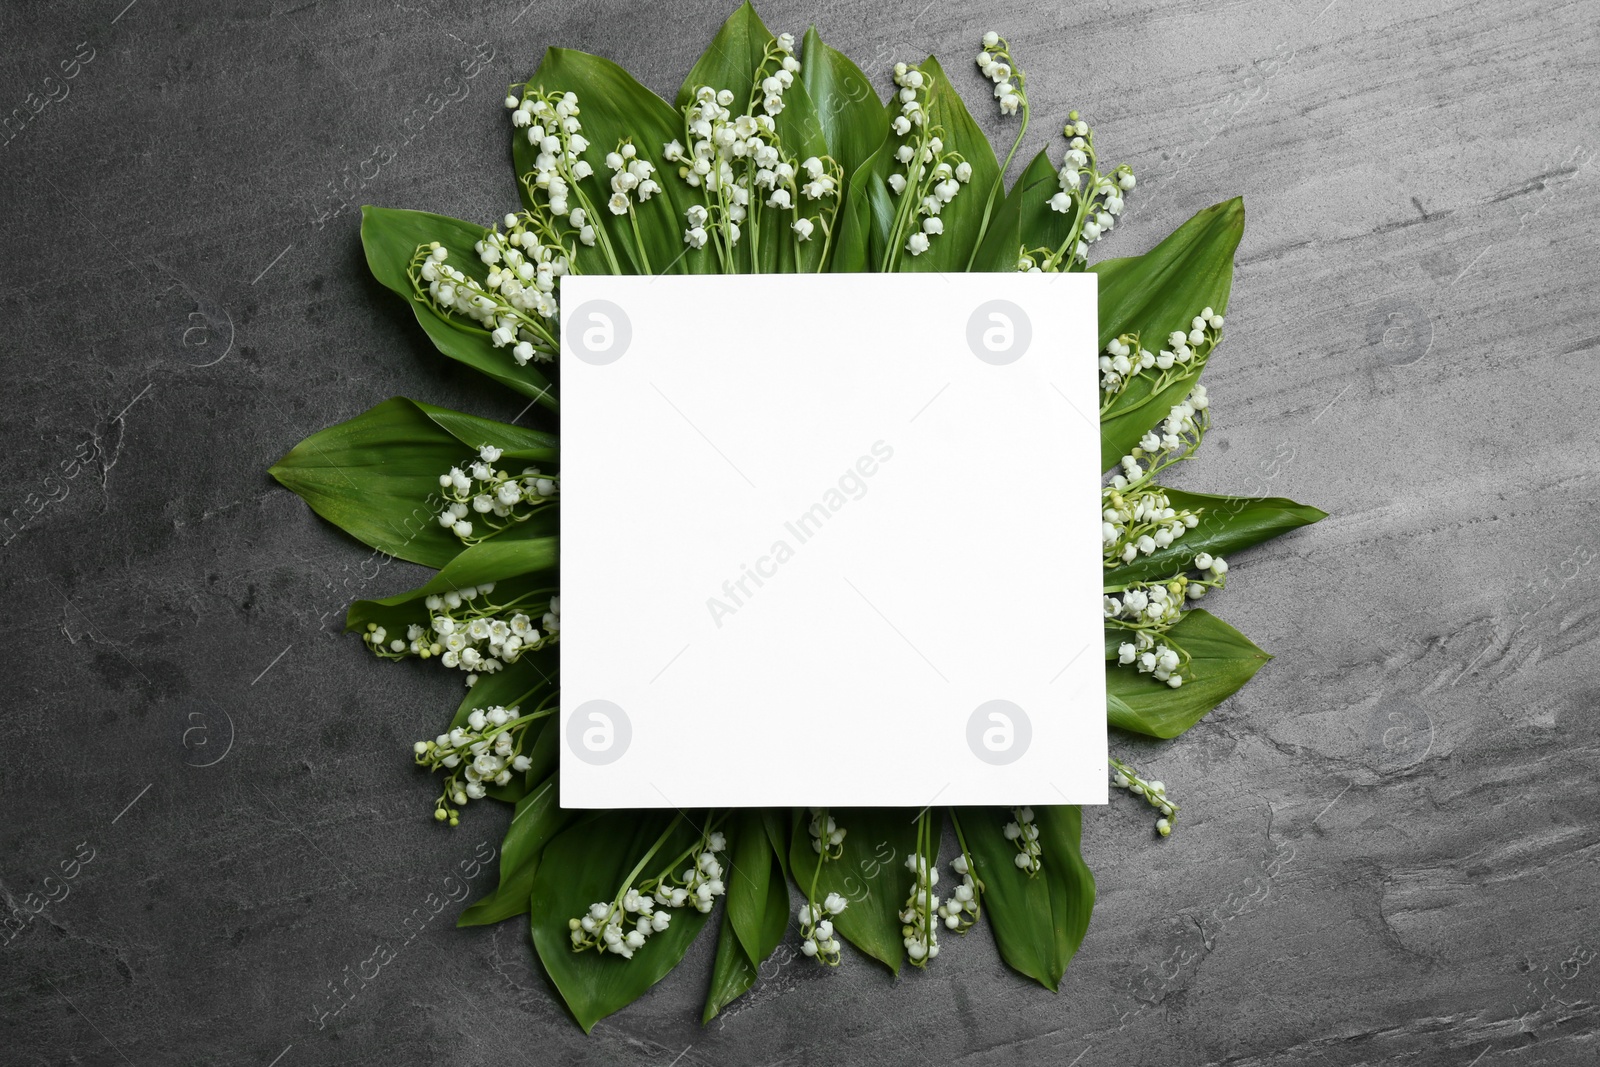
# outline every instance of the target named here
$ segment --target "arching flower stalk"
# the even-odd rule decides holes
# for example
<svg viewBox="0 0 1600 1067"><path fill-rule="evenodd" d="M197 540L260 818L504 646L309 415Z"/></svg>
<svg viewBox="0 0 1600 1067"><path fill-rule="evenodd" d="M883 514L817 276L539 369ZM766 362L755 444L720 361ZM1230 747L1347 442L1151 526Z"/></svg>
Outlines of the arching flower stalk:
<svg viewBox="0 0 1600 1067"><path fill-rule="evenodd" d="M828 966L838 966L841 960L841 946L833 926L833 919L848 907L848 899L837 893L829 893L820 903L817 899L817 886L824 863L841 859L846 831L829 816L826 808L814 808L808 827L813 849L819 856L807 893L807 898L798 911L802 954Z"/></svg>
<svg viewBox="0 0 1600 1067"><path fill-rule="evenodd" d="M384 659L400 660L415 656L422 659L436 658L446 667L469 672L467 685L475 684L479 673L495 673L527 653L557 642L559 635L559 597L552 588L530 591L498 605L490 599L496 584L488 583L427 597L423 604L431 614L426 624L408 624L405 637L390 637L386 628L370 622L363 637L374 653ZM520 607L527 604L529 611L548 603L539 625Z"/></svg>
<svg viewBox="0 0 1600 1067"><path fill-rule="evenodd" d="M1164 784L1160 781L1143 779L1129 764L1110 756L1109 761L1112 771L1112 784L1144 798L1160 815L1155 824L1155 830L1162 838L1170 835L1179 806L1167 796Z"/></svg>

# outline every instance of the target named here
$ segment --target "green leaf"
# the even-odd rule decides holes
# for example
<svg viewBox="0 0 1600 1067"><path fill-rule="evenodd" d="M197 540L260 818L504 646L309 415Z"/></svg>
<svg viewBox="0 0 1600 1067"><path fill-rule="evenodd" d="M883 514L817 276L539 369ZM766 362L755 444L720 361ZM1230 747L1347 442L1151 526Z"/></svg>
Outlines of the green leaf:
<svg viewBox="0 0 1600 1067"><path fill-rule="evenodd" d="M1003 826L1015 818L1009 810L997 808L968 808L956 813L982 887L983 910L993 931L999 951L1008 965L1054 992L1083 939L1095 898L1094 880L1080 854L1081 814L1077 806L1035 807L1034 811L1042 848L1041 869L1031 877L1015 865L1016 845L1004 837Z"/></svg>
<svg viewBox="0 0 1600 1067"><path fill-rule="evenodd" d="M730 1003L749 990L758 976L758 964L750 960L735 931L726 909L724 909L719 928L716 952L702 1016L702 1024L707 1023Z"/></svg>
<svg viewBox="0 0 1600 1067"><path fill-rule="evenodd" d="M301 442L268 471L272 476L307 502L316 513L369 546L398 558L438 569L462 552L463 544L454 533L441 527L434 516L443 504L438 495L438 476L474 458L481 444L501 446L507 457L528 462L553 462L558 454L554 436L402 398L390 399L355 418L322 430ZM525 537L536 531L553 533L552 522L531 518L495 536L507 538Z"/></svg>
<svg viewBox="0 0 1600 1067"><path fill-rule="evenodd" d="M497 349L491 343L488 331L459 316L441 314L418 294L407 271L418 247L437 240L450 251L449 263L473 277L482 266L474 247L487 230L465 221L426 212L391 209L365 205L361 233L368 265L378 280L410 303L419 323L443 354L466 364L553 411L558 407L551 382L533 363L519 368L508 349Z"/></svg>
<svg viewBox="0 0 1600 1067"><path fill-rule="evenodd" d="M1175 576L1191 567L1195 556L1203 551L1215 556L1225 556L1326 518L1325 511L1280 497L1246 497L1205 494L1162 488L1174 509L1200 513L1199 523L1171 545L1107 571L1104 579L1108 586Z"/></svg>
<svg viewBox="0 0 1600 1067"><path fill-rule="evenodd" d="M1234 254L1244 231L1244 209L1241 197L1202 210L1148 252L1140 256L1102 261L1089 268L1099 276L1099 350L1120 334L1137 332L1149 350L1179 328L1187 331L1190 321L1206 305L1223 315L1231 288ZM1113 466L1188 393L1203 368L1191 365L1188 371L1157 394L1152 394L1153 380L1144 374L1136 377L1101 416L1102 469Z"/></svg>
<svg viewBox="0 0 1600 1067"><path fill-rule="evenodd" d="M943 233L932 240L928 250L920 255L899 254L895 262L898 270L905 272L936 272L965 271L982 234L986 209L991 192L1002 179L997 158L992 145L972 117L935 57L929 56L920 67L932 79L927 108L931 125L944 127L943 139L946 151L956 150L973 169L970 180L942 210Z"/></svg>
<svg viewBox="0 0 1600 1067"><path fill-rule="evenodd" d="M698 831L676 815L634 811L607 811L584 819L560 833L546 847L534 879L530 900L532 941L543 965L579 1024L588 1033L596 1022L637 999L679 963L709 917L691 907L673 909L669 928L652 935L630 960L593 950L573 951L568 920L582 915L595 901L612 901L630 872L670 824L672 832L640 877L652 876L660 866L694 842Z"/></svg>
<svg viewBox="0 0 1600 1067"><path fill-rule="evenodd" d="M962 808L952 812L961 827L972 861L974 878L981 882L982 907L1003 960L1014 969L1054 991L1059 974L1055 964L1052 904L1046 876L1042 871L1031 878L1014 864L1018 851L1014 843L1004 837L1003 826L1014 817L1005 808Z"/></svg>
<svg viewBox="0 0 1600 1067"><path fill-rule="evenodd" d="M589 248L575 242L577 271L590 274L697 273L711 269L712 257L689 252L682 239L684 210L699 198L677 178L676 167L661 156L666 142L683 139L683 116L664 100L638 83L628 72L610 60L579 51L549 47L529 84L549 92L574 92L578 97L583 136L591 142L583 157L593 169L593 175L575 184L589 219L602 228L613 251L608 257L604 243ZM616 216L607 209L612 172L603 159L625 139L632 140L640 156L655 165L661 192L647 201L633 203L642 242L635 236L627 215ZM524 130L513 130L513 160L524 205L529 205L528 191L519 178L533 171L536 151L529 145Z"/></svg>
<svg viewBox="0 0 1600 1067"><path fill-rule="evenodd" d="M708 1020L754 983L760 964L776 950L788 927L790 909L785 867L769 835L770 812L766 809L745 809L735 813L730 832L730 855L726 899L716 958L702 1021Z"/></svg>
<svg viewBox="0 0 1600 1067"><path fill-rule="evenodd" d="M734 813L729 832L730 849L726 907L747 957L757 962L765 959L778 945L788 924L788 897L783 870L769 840L760 809L745 809Z"/></svg>
<svg viewBox="0 0 1600 1067"><path fill-rule="evenodd" d="M1094 878L1081 854L1081 808L1076 805L1061 805L1035 808L1035 821L1040 831L1042 870L1039 875L1046 879L1050 895L1054 945L1055 978L1057 983L1078 950L1086 933L1096 897Z"/></svg>
<svg viewBox="0 0 1600 1067"><path fill-rule="evenodd" d="M904 863L916 846L916 812L908 809L867 808L830 810L829 814L847 831L841 858L823 863L818 874L818 857L806 826L810 816L803 808L796 811L790 854L792 876L803 894L810 892L815 875L815 900L819 903L832 891L848 899L848 907L833 919L838 934L897 974L904 951L898 915L912 888L912 875Z"/></svg>
<svg viewBox="0 0 1600 1067"><path fill-rule="evenodd" d="M894 214L894 207L886 181L890 157L889 144L886 139L878 150L871 154L849 178L840 211L835 221L834 249L830 258L829 270L841 273L866 273L875 269L874 265L882 262L888 234Z"/></svg>
<svg viewBox="0 0 1600 1067"><path fill-rule="evenodd" d="M1072 216L1050 210L1048 200L1059 188L1057 172L1046 151L1041 150L1027 166L995 212L972 264L971 270L981 272L1014 272L1023 247L1058 246L1067 236Z"/></svg>
<svg viewBox="0 0 1600 1067"><path fill-rule="evenodd" d="M803 38L801 81L807 90L828 151L841 166L848 180L884 140L886 131L884 107L869 79L847 56L825 44L812 25Z"/></svg>
<svg viewBox="0 0 1600 1067"><path fill-rule="evenodd" d="M520 800L500 846L499 882L496 889L463 911L457 921L459 927L493 924L529 912L530 896L543 851L552 838L579 817L579 811L562 809L559 804L559 775L552 774Z"/></svg>
<svg viewBox="0 0 1600 1067"><path fill-rule="evenodd" d="M1175 738L1245 684L1270 657L1227 623L1201 609L1191 609L1168 633L1191 657L1181 688L1174 689L1146 674L1139 674L1132 668L1107 663L1108 721L1111 726L1158 738Z"/></svg>
<svg viewBox="0 0 1600 1067"><path fill-rule="evenodd" d="M364 629L371 622L388 629L402 631L406 624L424 622L428 613L421 602L427 597L489 582L496 583L492 601L503 605L534 590L549 587L553 591L554 576L550 574L557 562L557 537L546 537L526 540L491 540L464 549L424 586L379 600L358 600L351 605L346 620L346 632Z"/></svg>

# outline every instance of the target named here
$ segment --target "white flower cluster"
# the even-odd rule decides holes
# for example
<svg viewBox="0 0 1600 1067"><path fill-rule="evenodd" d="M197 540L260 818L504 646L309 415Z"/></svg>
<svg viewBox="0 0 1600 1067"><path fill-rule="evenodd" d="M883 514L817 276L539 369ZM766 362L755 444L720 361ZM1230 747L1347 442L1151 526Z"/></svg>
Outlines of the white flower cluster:
<svg viewBox="0 0 1600 1067"><path fill-rule="evenodd" d="M1194 567L1201 573L1196 577L1184 574L1160 582L1136 583L1103 596L1104 618L1109 627L1131 631L1130 639L1119 644L1117 662L1121 666L1133 666L1140 673L1146 673L1174 688L1180 687L1186 678L1180 671L1189 660L1189 655L1170 638L1163 644L1156 639L1182 620L1185 602L1200 599L1209 589L1224 587L1228 565L1224 559L1202 552L1194 558Z"/></svg>
<svg viewBox="0 0 1600 1067"><path fill-rule="evenodd" d="M1041 868L1042 847L1039 841L1039 830L1034 820L1035 814L1030 806L1013 809L1014 820L1003 827L1003 835L1014 844L1018 851L1014 859L1016 866L1033 877Z"/></svg>
<svg viewBox="0 0 1600 1067"><path fill-rule="evenodd" d="M936 909L948 929L963 933L977 920L980 907L978 886L971 872L969 864L965 855L957 855L950 864L953 870L962 877L962 884L956 886L951 895Z"/></svg>
<svg viewBox="0 0 1600 1067"><path fill-rule="evenodd" d="M1069 234L1060 247L1024 250L1017 264L1019 271L1058 271L1072 268L1075 263L1087 263L1088 248L1111 230L1125 208L1124 194L1135 188L1136 180L1131 168L1124 164L1107 173L1100 172L1091 127L1073 110L1062 132L1068 139L1068 147L1058 172L1058 191L1049 198L1048 206L1056 212L1072 215L1073 219ZM1121 355L1129 358L1132 351L1123 351ZM1117 356L1117 350L1110 349L1110 355Z"/></svg>
<svg viewBox="0 0 1600 1067"><path fill-rule="evenodd" d="M636 196L639 202L646 202L661 189L654 179L655 167L639 156L636 148L631 142L623 141L616 150L606 155L605 163L612 172L610 184L612 194L606 205L613 215L627 215L632 209L633 202L632 197Z"/></svg>
<svg viewBox="0 0 1600 1067"><path fill-rule="evenodd" d="M578 97L572 92L531 95L525 90L524 96L509 95L504 103L512 112L512 126L525 130L528 144L538 149L532 172L521 177L532 198L535 190L543 193L550 216L565 217L572 206L573 182L592 176L593 168L582 156L589 146L578 117L580 110Z"/></svg>
<svg viewBox="0 0 1600 1067"><path fill-rule="evenodd" d="M1107 487L1103 490L1102 535L1105 566L1110 569L1170 545L1199 523L1200 511L1173 508L1165 491L1158 487L1144 486L1130 489Z"/></svg>
<svg viewBox="0 0 1600 1067"><path fill-rule="evenodd" d="M468 464L466 470L456 467L439 476L440 493L446 504L436 517L440 525L451 530L466 544L475 544L515 523L527 520L539 506L556 500L559 489L559 474L545 474L533 467L524 468L520 477L513 478L508 472L493 467L503 454L501 449L486 444L479 449L479 460ZM473 513L480 516L477 526L472 518Z"/></svg>
<svg viewBox="0 0 1600 1067"><path fill-rule="evenodd" d="M527 614L517 612L503 618L499 616L518 601L498 606L488 600L495 583L488 583L428 597L423 601L431 616L428 626L409 624L404 638L389 638L386 628L370 622L365 639L377 656L397 660L413 655L423 659L438 658L444 666L470 672L467 681L469 686L476 682L478 673L495 673L524 654L556 641L559 629L559 597L552 597L542 620L542 632Z"/></svg>
<svg viewBox="0 0 1600 1067"><path fill-rule="evenodd" d="M643 947L649 937L668 928L673 916L669 909L691 906L702 913L710 913L717 897L724 895L723 867L716 854L727 849L723 833L712 832L684 857L693 856L693 865L683 871L677 880L660 878L627 888L611 902L594 902L583 916L570 919L568 925L574 951L593 949L631 959L637 949Z"/></svg>
<svg viewBox="0 0 1600 1067"><path fill-rule="evenodd" d="M932 918L944 915L941 899L932 891L939 879L939 871L922 855L914 853L907 856L905 865L914 875L913 887L898 917L902 923L903 944L913 965L923 967L939 954L937 924Z"/></svg>
<svg viewBox="0 0 1600 1067"><path fill-rule="evenodd" d="M808 825L813 851L830 859L838 859L842 854L843 844L847 831L838 825L825 809L812 809L812 817Z"/></svg>
<svg viewBox="0 0 1600 1067"><path fill-rule="evenodd" d="M1115 396L1124 390L1134 378L1153 368L1157 372L1150 391L1157 392L1188 370L1191 362L1203 368L1205 359L1220 340L1224 317L1207 307L1192 319L1190 331L1175 330L1169 336L1165 345L1157 354L1140 347L1139 333L1124 334L1108 342L1105 352L1099 357L1103 412Z"/></svg>
<svg viewBox="0 0 1600 1067"><path fill-rule="evenodd" d="M994 94L1002 115L1013 114L1026 105L1025 76L1019 68L1014 70L1008 43L994 31L988 31L982 38L983 50L976 56L976 62L982 73L994 83Z"/></svg>
<svg viewBox="0 0 1600 1067"><path fill-rule="evenodd" d="M741 226L752 213L752 194L766 208L793 213L789 228L799 241L809 240L817 229L829 230L843 178L842 169L829 157L810 157L800 162L785 152L773 117L782 112L784 92L792 85L801 68L793 53L793 35L781 34L769 43L747 111L736 115L731 109L738 97L731 89L700 86L685 109L685 134L689 149L676 139L663 146L663 158L680 164L679 175L690 187L706 189L709 201L686 209L684 240L693 249L705 248L719 234L718 250L724 254L740 242ZM833 198L832 210L816 203L827 198ZM803 210L819 210L815 216L802 215Z"/></svg>
<svg viewBox="0 0 1600 1067"><path fill-rule="evenodd" d="M1179 672L1185 661L1185 655L1182 649L1158 641L1155 635L1159 630L1141 629L1133 633L1133 640L1119 645L1117 662L1121 665L1133 665L1139 673L1151 673L1156 680L1165 682L1172 688L1178 688L1183 684L1184 676Z"/></svg>
<svg viewBox="0 0 1600 1067"><path fill-rule="evenodd" d="M1158 780L1146 780L1140 777L1131 766L1113 757L1109 761L1113 769L1113 784L1145 798L1160 814L1155 826L1156 832L1163 837L1169 836L1172 829L1172 821L1180 807L1167 797L1164 784Z"/></svg>
<svg viewBox="0 0 1600 1067"><path fill-rule="evenodd" d="M536 715L519 716L517 707L507 708L498 705L471 711L465 727L456 727L430 741L419 741L414 744L415 763L430 769L451 771L435 809L435 818L454 826L459 824L458 810L472 800L483 799L489 785L507 785L513 774L527 771L532 761L521 752L526 726Z"/></svg>
<svg viewBox="0 0 1600 1067"><path fill-rule="evenodd" d="M972 167L957 152L946 153L941 128L931 124L927 108L928 96L933 84L932 76L913 65L898 62L894 68L894 80L899 89L900 114L891 121L892 132L904 141L895 149L894 158L905 170L892 173L886 178L893 193L900 198L892 237L905 236L904 251L915 257L930 249L932 238L943 233L944 227L940 214L972 176Z"/></svg>
<svg viewBox="0 0 1600 1067"><path fill-rule="evenodd" d="M569 261L559 246L543 244L531 224L531 215L506 215L507 234L491 229L474 247L481 261L490 267L484 284L447 262L450 253L439 241L418 248L409 273L419 294L425 294L439 311L459 314L489 330L493 347L509 347L519 367L533 360L553 360L558 345L546 323L560 315L555 292L558 280L569 271Z"/></svg>
<svg viewBox="0 0 1600 1067"><path fill-rule="evenodd" d="M1110 482L1112 488L1119 490L1142 485L1161 470L1192 455L1209 427L1209 397L1204 386L1196 383L1187 398L1171 408L1162 423L1143 438L1140 445L1120 460L1121 473L1113 476Z"/></svg>
<svg viewBox="0 0 1600 1067"><path fill-rule="evenodd" d="M1184 583L1188 580L1182 576L1167 582L1137 583L1120 591L1120 596L1103 595L1103 617L1110 622L1123 621L1158 629L1166 629L1181 617L1186 594Z"/></svg>
<svg viewBox="0 0 1600 1067"><path fill-rule="evenodd" d="M801 953L829 966L837 966L840 961L841 946L834 929L833 918L847 909L848 901L838 893L829 893L821 904L806 902L799 907L798 916L802 941L800 947Z"/></svg>

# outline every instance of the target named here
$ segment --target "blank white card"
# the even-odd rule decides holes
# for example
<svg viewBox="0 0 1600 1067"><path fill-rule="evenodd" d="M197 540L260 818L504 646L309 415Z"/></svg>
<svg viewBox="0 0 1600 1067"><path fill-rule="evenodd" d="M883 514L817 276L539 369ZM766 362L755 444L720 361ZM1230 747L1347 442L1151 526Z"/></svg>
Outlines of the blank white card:
<svg viewBox="0 0 1600 1067"><path fill-rule="evenodd" d="M561 803L565 808L1105 803L1107 786L1101 587L1096 282L1092 274L831 275L568 277L561 282Z"/></svg>

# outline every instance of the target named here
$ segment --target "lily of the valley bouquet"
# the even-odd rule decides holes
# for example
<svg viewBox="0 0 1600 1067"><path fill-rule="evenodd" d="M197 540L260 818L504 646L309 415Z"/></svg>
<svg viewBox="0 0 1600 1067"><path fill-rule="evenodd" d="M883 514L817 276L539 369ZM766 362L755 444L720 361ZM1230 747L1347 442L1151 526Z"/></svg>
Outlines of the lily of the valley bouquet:
<svg viewBox="0 0 1600 1067"><path fill-rule="evenodd" d="M561 279L571 274L1094 271L1098 276L1103 569L1107 718L1116 730L1175 738L1245 683L1268 655L1197 603L1225 586L1234 552L1323 517L1286 499L1204 495L1161 485L1168 468L1193 457L1212 419L1202 374L1220 343L1244 209L1237 199L1204 209L1142 256L1090 260L1138 194L1132 168L1106 164L1087 121L1070 112L1060 142L1038 152L1008 191L1002 180L1030 119L1026 78L1003 38L985 33L975 59L1001 111L1022 126L1002 163L936 59L894 65L892 96L881 101L864 72L816 35L771 34L748 4L734 12L669 104L606 59L555 48L505 100L520 206L485 207L491 226L415 211L366 207L361 232L371 270L405 301L439 350L556 415ZM439 570L422 588L352 605L347 623L375 657L459 673L468 690L452 719L414 746L414 762L440 776L433 818L451 827L484 798L516 806L500 851L499 886L461 914L462 926L523 917L541 965L584 1029L636 999L677 965L708 923L717 942L705 1020L754 985L759 966L786 941L819 967L856 963L846 944L897 973L904 961L923 968L982 918L1010 967L1054 990L1086 932L1096 890L1080 847L1080 809L581 811L558 806L558 643L562 634L556 534L562 487L557 435L398 398L301 442L271 472L324 517L374 549ZM1168 835L1179 809L1163 785L1112 759L1111 780L1152 805L1156 834ZM956 848L941 856L947 819ZM808 739L822 760L827 740Z"/></svg>

